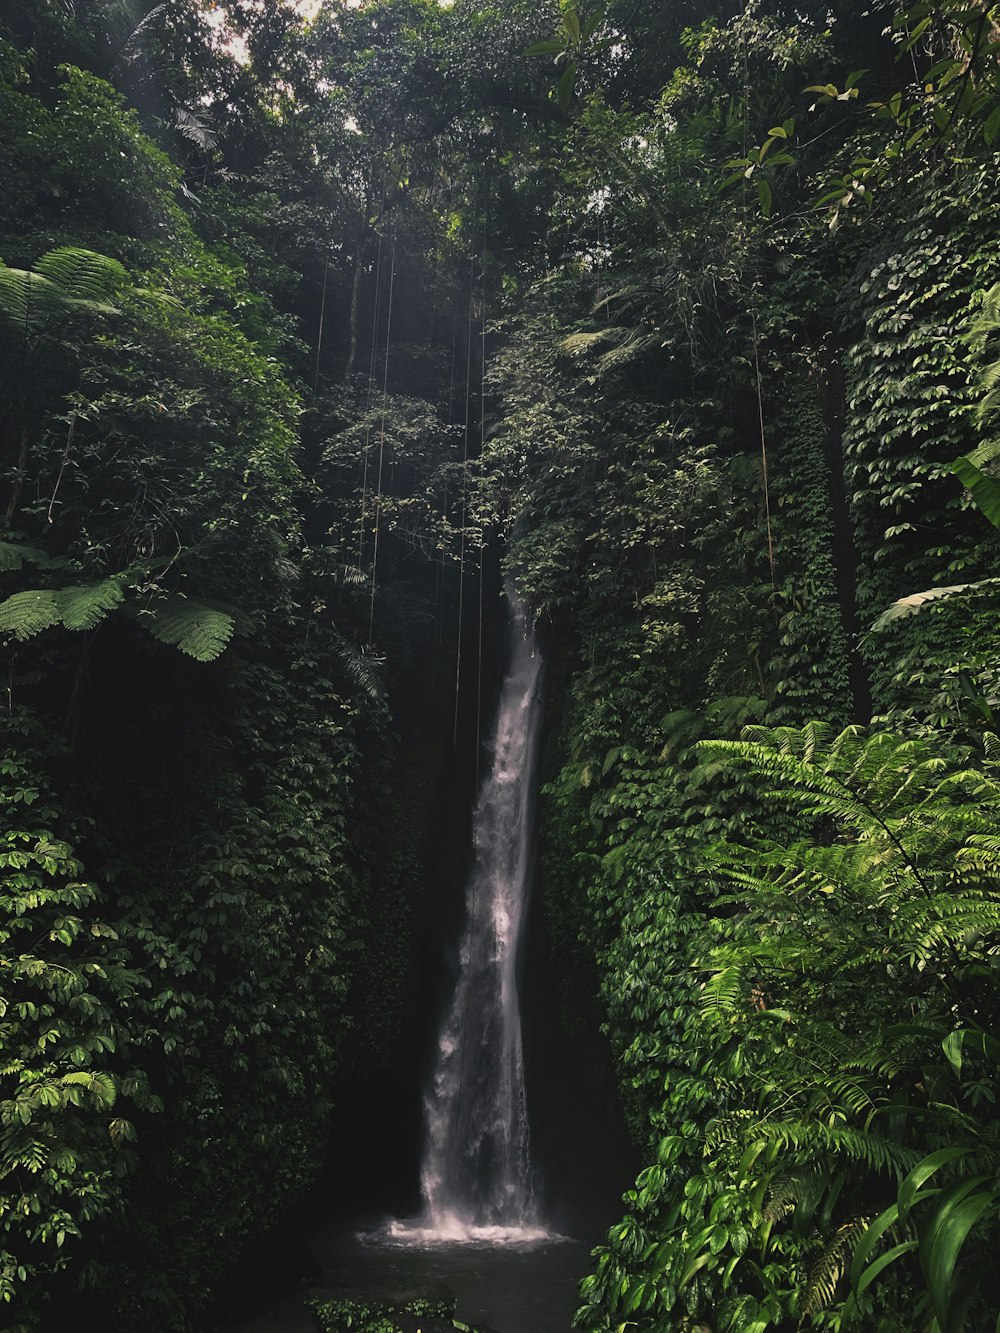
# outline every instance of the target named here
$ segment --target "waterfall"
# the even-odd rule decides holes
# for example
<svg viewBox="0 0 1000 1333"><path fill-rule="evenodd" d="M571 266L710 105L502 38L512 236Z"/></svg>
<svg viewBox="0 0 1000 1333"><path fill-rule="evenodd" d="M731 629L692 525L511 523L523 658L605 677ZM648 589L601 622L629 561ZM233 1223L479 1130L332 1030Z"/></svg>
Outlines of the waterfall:
<svg viewBox="0 0 1000 1333"><path fill-rule="evenodd" d="M533 1197L516 966L531 867L531 812L541 711L539 695L541 663L523 607L507 589L511 610L511 643L509 667L502 686L489 773L481 787L474 816L473 862L466 889L466 918L459 953L459 973L455 991L441 1027L434 1068L425 1099L426 1140L421 1176L425 1212L417 1230L423 1239L458 1240L541 1239L547 1235L540 1222Z"/></svg>

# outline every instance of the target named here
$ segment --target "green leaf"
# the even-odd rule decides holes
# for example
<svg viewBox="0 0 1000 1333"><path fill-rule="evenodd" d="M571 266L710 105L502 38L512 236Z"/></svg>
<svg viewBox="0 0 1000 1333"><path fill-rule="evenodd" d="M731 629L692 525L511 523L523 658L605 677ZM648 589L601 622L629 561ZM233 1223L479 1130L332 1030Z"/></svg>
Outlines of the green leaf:
<svg viewBox="0 0 1000 1333"><path fill-rule="evenodd" d="M981 1185L989 1182L989 1177L982 1176L958 1182L937 1199L932 1217L925 1227L920 1246L920 1262L943 1333L952 1333L948 1323L948 1312L953 1293L953 1276L958 1257L971 1230L989 1209L996 1209L996 1194L993 1189L973 1193Z"/></svg>
<svg viewBox="0 0 1000 1333"><path fill-rule="evenodd" d="M567 111L571 102L575 86L577 71L576 62L572 62L566 69L560 79L557 90L557 100L561 111Z"/></svg>
<svg viewBox="0 0 1000 1333"><path fill-rule="evenodd" d="M757 193L761 208L766 217L771 216L773 205L773 196L771 187L768 181L764 177L759 177L757 181Z"/></svg>
<svg viewBox="0 0 1000 1333"><path fill-rule="evenodd" d="M558 39L547 39L536 43L526 49L524 54L529 57L533 57L559 53L565 50L565 41Z"/></svg>
<svg viewBox="0 0 1000 1333"><path fill-rule="evenodd" d="M855 1250L850 1271L850 1281L853 1289L857 1290L860 1280L879 1241L886 1230L897 1223L899 1211L897 1204L892 1204L873 1221L862 1235Z"/></svg>
<svg viewBox="0 0 1000 1333"><path fill-rule="evenodd" d="M605 17L604 9L601 7L588 17L583 25L581 40L585 43L589 40Z"/></svg>
<svg viewBox="0 0 1000 1333"><path fill-rule="evenodd" d="M994 527L1000 528L1000 481L983 473L973 464L968 456L963 456L954 461L950 466L952 471L956 474L970 493L976 505Z"/></svg>
<svg viewBox="0 0 1000 1333"><path fill-rule="evenodd" d="M900 1257L916 1248L918 1244L917 1239L910 1239L898 1244L882 1254L864 1270L856 1284L856 1291L858 1295L862 1294L876 1277Z"/></svg>
<svg viewBox="0 0 1000 1333"><path fill-rule="evenodd" d="M562 24L567 35L573 43L579 44L581 39L581 26L579 17L575 9L567 8L562 11Z"/></svg>
<svg viewBox="0 0 1000 1333"><path fill-rule="evenodd" d="M959 1147L947 1147L934 1152L920 1162L905 1178L900 1185L897 1198L900 1224L906 1225L911 1207L921 1186L941 1168L969 1154L970 1149Z"/></svg>
<svg viewBox="0 0 1000 1333"><path fill-rule="evenodd" d="M962 1050L964 1039L967 1034L964 1030L957 1030L948 1034L942 1042L942 1049L956 1077L961 1077L962 1061Z"/></svg>
<svg viewBox="0 0 1000 1333"><path fill-rule="evenodd" d="M881 632L894 622L917 613L933 602L980 590L990 585L1000 583L1000 578L991 578L980 581L934 588L900 598L878 616L871 626L871 632Z"/></svg>

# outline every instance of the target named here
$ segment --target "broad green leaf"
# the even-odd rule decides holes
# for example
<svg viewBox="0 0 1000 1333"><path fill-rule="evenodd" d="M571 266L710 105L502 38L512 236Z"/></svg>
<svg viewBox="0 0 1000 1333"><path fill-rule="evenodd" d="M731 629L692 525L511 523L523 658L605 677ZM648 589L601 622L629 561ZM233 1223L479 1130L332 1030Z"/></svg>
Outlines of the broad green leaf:
<svg viewBox="0 0 1000 1333"><path fill-rule="evenodd" d="M983 473L970 460L968 456L963 456L951 463L951 469L959 478L970 493L976 505L994 527L1000 528L1000 481Z"/></svg>
<svg viewBox="0 0 1000 1333"><path fill-rule="evenodd" d="M897 1198L900 1224L906 1225L910 1210L919 1190L940 1168L968 1155L971 1149L960 1147L947 1147L934 1152L920 1162L905 1178L900 1185Z"/></svg>
<svg viewBox="0 0 1000 1333"><path fill-rule="evenodd" d="M943 1333L949 1333L947 1318L953 1291L953 1276L958 1257L971 1230L990 1209L996 1210L997 1196L993 1189L979 1190L979 1186L990 1183L990 1177L980 1176L958 1182L937 1200L931 1219L924 1227L920 1245L920 1262Z"/></svg>
<svg viewBox="0 0 1000 1333"><path fill-rule="evenodd" d="M565 50L565 41L558 39L547 39L536 43L525 50L524 54L529 57L533 57L559 53Z"/></svg>
<svg viewBox="0 0 1000 1333"><path fill-rule="evenodd" d="M862 1235L855 1249L850 1271L850 1281L853 1289L857 1290L861 1277L879 1241L887 1229L897 1223L899 1211L897 1204L892 1204L878 1216L874 1220Z"/></svg>
<svg viewBox="0 0 1000 1333"><path fill-rule="evenodd" d="M562 13L562 21L564 29L567 35L573 43L579 44L581 39L581 26L579 16L576 10L572 8L565 8Z"/></svg>
<svg viewBox="0 0 1000 1333"><path fill-rule="evenodd" d="M882 1254L872 1263L865 1270L859 1279L856 1288L857 1295L861 1295L876 1277L900 1257L916 1248L918 1244L917 1239L910 1239L898 1244Z"/></svg>
<svg viewBox="0 0 1000 1333"><path fill-rule="evenodd" d="M603 6L589 16L583 24L581 41L587 42L596 30L605 17Z"/></svg>
<svg viewBox="0 0 1000 1333"><path fill-rule="evenodd" d="M983 589L988 586L1000 583L1000 578L991 578L980 581L934 588L900 598L878 616L871 626L871 633L881 632L896 621L918 613L931 603Z"/></svg>
<svg viewBox="0 0 1000 1333"><path fill-rule="evenodd" d="M568 110L573 94L577 73L577 68L575 62L569 64L560 79L557 90L557 98L560 109L564 111Z"/></svg>

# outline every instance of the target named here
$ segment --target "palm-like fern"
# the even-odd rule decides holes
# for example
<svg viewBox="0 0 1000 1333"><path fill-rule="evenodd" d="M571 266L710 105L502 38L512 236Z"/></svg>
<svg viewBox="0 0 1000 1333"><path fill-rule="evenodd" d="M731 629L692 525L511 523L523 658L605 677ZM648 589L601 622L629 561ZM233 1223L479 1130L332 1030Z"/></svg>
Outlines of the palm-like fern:
<svg viewBox="0 0 1000 1333"><path fill-rule="evenodd" d="M53 323L73 313L108 315L117 313L116 298L128 282L127 272L117 260L79 247L64 246L50 251L38 260L33 270L12 269L0 262L0 327L19 338L27 340L50 328Z"/></svg>

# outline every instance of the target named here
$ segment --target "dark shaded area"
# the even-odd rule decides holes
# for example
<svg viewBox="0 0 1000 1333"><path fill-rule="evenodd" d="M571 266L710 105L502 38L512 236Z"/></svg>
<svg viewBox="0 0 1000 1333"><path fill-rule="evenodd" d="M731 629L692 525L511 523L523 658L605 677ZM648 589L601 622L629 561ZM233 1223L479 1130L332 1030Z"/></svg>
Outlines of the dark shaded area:
<svg viewBox="0 0 1000 1333"><path fill-rule="evenodd" d="M600 1031L596 1000L575 1012L572 1026L565 1023L561 1002L566 980L555 966L540 894L532 894L526 929L522 1006L523 1042L531 1124L533 1156L545 1218L558 1232L595 1243L619 1213L621 1196L636 1174L639 1160L626 1130L609 1044Z"/></svg>

